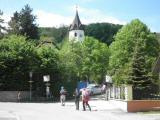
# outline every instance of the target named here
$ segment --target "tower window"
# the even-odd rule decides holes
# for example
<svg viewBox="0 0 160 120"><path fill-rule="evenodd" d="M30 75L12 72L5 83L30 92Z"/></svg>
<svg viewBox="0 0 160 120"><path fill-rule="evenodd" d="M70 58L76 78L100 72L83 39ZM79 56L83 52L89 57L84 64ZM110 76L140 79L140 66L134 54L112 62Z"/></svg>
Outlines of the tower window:
<svg viewBox="0 0 160 120"><path fill-rule="evenodd" d="M80 37L82 37L82 34L80 34Z"/></svg>
<svg viewBox="0 0 160 120"><path fill-rule="evenodd" d="M75 33L74 36L77 37L77 33Z"/></svg>

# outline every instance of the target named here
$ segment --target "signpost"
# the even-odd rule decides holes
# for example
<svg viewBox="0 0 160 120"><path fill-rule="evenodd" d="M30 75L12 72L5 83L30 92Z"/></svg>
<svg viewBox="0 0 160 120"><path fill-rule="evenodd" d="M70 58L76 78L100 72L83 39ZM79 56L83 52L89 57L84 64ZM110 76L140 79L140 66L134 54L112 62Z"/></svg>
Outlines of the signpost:
<svg viewBox="0 0 160 120"><path fill-rule="evenodd" d="M43 77L43 81L47 83L45 84L46 86L46 97L48 100L50 93L50 86L49 88L50 84L49 82L50 80L50 76L48 75L44 75Z"/></svg>
<svg viewBox="0 0 160 120"><path fill-rule="evenodd" d="M105 99L108 100L110 95L110 87L112 83L112 78L111 77L106 75L106 82L105 80L106 84L105 82L106 88Z"/></svg>
<svg viewBox="0 0 160 120"><path fill-rule="evenodd" d="M112 83L112 78L111 77L106 75L106 83Z"/></svg>
<svg viewBox="0 0 160 120"><path fill-rule="evenodd" d="M30 102L32 99L32 81L33 83L32 79L33 73L32 71L30 72L29 73L30 80L29 81L30 87Z"/></svg>

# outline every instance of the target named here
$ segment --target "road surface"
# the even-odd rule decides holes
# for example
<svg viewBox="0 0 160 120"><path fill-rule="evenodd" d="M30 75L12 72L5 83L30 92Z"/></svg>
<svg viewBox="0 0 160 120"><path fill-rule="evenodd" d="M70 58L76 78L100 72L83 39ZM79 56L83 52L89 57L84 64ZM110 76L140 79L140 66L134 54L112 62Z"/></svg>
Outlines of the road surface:
<svg viewBox="0 0 160 120"><path fill-rule="evenodd" d="M60 103L14 103L4 102L0 102L0 120L160 120L160 115L154 114L148 115L140 113L128 113L123 111L119 109L108 101L100 100L91 100L90 103L92 110L92 111L86 110L88 111L83 111L82 108L82 103L80 103L80 109L79 111L75 110L75 106L74 102L66 102L66 105L62 107Z"/></svg>

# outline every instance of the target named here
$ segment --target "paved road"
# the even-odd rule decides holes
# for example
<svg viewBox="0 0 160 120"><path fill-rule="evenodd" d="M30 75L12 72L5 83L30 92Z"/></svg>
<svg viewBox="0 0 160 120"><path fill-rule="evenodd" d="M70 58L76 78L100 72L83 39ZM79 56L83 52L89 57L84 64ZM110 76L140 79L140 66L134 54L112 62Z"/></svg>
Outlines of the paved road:
<svg viewBox="0 0 160 120"><path fill-rule="evenodd" d="M80 111L76 111L75 108L74 102L67 102L65 106L61 106L60 103L0 103L0 120L55 120L53 119L60 120L160 120L160 115L148 115L133 113L128 113L124 112L119 109L114 105L107 101L101 100L91 100L90 103L92 110L92 111L86 110L88 111L82 111L82 105L80 102Z"/></svg>

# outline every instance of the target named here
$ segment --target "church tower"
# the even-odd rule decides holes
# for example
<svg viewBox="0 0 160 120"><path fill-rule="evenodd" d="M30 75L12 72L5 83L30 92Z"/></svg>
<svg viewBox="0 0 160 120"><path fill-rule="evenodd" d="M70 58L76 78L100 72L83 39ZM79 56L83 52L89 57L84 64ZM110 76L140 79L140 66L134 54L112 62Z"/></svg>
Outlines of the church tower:
<svg viewBox="0 0 160 120"><path fill-rule="evenodd" d="M71 25L70 24L69 33L69 41L73 41L72 40L75 42L79 42L77 41L82 42L84 39L84 34L83 25L82 25L78 15L78 11L76 9L76 15Z"/></svg>

